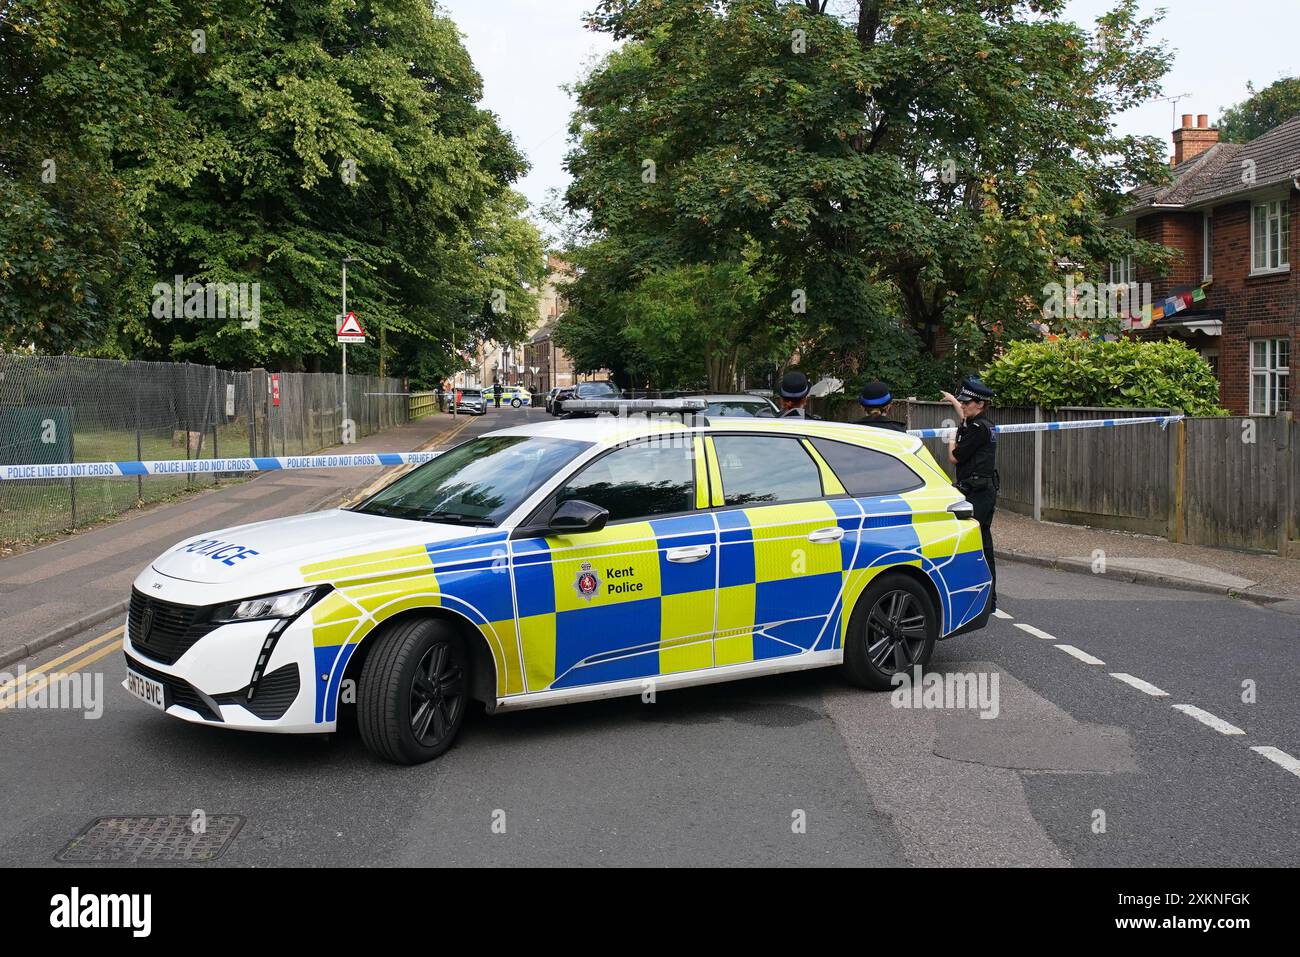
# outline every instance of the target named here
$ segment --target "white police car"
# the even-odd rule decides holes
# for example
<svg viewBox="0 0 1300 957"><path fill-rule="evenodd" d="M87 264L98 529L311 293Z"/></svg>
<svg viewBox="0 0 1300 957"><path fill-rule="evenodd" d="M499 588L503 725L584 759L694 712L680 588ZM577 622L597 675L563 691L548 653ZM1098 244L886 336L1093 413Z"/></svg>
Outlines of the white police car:
<svg viewBox="0 0 1300 957"><path fill-rule="evenodd" d="M177 718L221 727L274 732L328 732L336 727L341 706L355 701L362 738L381 757L406 764L429 760L450 746L473 699L493 712L635 693L796 670L841 664L852 681L873 689L889 689L891 676L929 661L935 641L985 624L990 578L970 509L917 439L880 430L810 420L713 419L589 418L510 428L468 441L398 479L359 505L206 533L180 543L156 559L134 582L124 643L130 693Z"/></svg>

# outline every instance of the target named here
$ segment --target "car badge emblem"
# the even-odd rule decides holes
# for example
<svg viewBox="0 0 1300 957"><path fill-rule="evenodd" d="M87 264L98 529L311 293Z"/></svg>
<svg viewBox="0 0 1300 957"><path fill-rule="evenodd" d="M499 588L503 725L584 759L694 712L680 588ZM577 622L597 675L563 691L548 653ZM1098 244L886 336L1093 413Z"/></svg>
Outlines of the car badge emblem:
<svg viewBox="0 0 1300 957"><path fill-rule="evenodd" d="M147 642L151 632L154 622L154 611L152 607L146 606L142 614L140 622L140 634L138 637L139 642Z"/></svg>
<svg viewBox="0 0 1300 957"><path fill-rule="evenodd" d="M575 588L578 594L589 602L595 597L600 587L600 578L592 569L591 562L583 562L575 581Z"/></svg>

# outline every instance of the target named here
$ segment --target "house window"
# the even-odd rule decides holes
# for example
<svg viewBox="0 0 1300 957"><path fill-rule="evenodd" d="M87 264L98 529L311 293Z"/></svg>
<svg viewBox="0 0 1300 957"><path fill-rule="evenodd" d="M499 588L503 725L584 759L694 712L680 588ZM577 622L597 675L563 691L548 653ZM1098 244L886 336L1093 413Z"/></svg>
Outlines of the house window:
<svg viewBox="0 0 1300 957"><path fill-rule="evenodd" d="M1268 415L1289 410L1289 362L1290 340L1286 338L1252 339L1250 345L1250 413L1254 415Z"/></svg>
<svg viewBox="0 0 1300 957"><path fill-rule="evenodd" d="M1213 235L1213 216L1208 212L1203 215L1203 280L1210 280L1213 275L1213 253L1212 249Z"/></svg>
<svg viewBox="0 0 1300 957"><path fill-rule="evenodd" d="M1256 273L1281 270L1289 268L1289 242L1290 236L1289 203L1286 199L1256 204L1253 209L1252 250L1252 271Z"/></svg>
<svg viewBox="0 0 1300 957"><path fill-rule="evenodd" d="M1122 257L1118 260L1110 264L1110 284L1114 286L1127 285L1135 281L1134 259L1131 254Z"/></svg>

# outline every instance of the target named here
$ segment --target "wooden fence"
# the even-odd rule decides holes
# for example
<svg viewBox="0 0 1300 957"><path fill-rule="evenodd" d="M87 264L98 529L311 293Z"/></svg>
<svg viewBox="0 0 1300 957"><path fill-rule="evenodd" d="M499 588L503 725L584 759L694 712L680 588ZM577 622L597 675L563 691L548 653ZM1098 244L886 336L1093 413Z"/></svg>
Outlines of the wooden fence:
<svg viewBox="0 0 1300 957"><path fill-rule="evenodd" d="M1273 417L1189 418L1163 429L1157 424L1000 435L998 440L999 506L1045 520L1138 532L1187 543L1275 552L1300 558L1300 522L1300 427L1289 412ZM1071 408L1049 411L1020 407L995 408L991 417L999 424L1170 415L1171 409ZM897 404L894 412L914 429L944 428L956 424L954 410L944 403L911 400ZM856 405L840 403L819 408L826 417L843 421L862 416ZM945 440L924 440L937 459L951 475Z"/></svg>

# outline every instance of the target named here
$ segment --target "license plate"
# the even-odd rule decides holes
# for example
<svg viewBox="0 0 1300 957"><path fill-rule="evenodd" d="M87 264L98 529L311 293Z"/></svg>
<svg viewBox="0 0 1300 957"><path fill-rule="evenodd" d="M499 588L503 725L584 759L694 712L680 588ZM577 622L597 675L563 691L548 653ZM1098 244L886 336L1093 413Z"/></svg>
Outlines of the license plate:
<svg viewBox="0 0 1300 957"><path fill-rule="evenodd" d="M166 708L163 684L127 669L126 690L136 697L155 708L162 710Z"/></svg>

